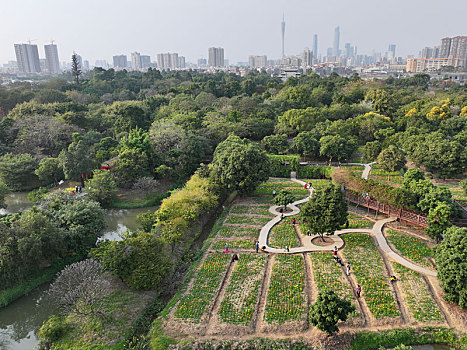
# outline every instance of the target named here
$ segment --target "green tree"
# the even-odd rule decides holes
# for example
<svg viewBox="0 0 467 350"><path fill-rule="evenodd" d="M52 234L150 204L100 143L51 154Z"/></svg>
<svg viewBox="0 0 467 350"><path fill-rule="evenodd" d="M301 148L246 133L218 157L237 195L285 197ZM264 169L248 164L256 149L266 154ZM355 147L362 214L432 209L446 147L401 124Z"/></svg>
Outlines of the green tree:
<svg viewBox="0 0 467 350"><path fill-rule="evenodd" d="M377 159L377 158L381 151L381 143L378 141L370 141L372 142L368 142L363 146L362 150L363 156L363 162L371 162Z"/></svg>
<svg viewBox="0 0 467 350"><path fill-rule="evenodd" d="M321 236L321 237L324 242L324 232L331 236L337 230L346 222L348 213L347 214L348 207L343 193L339 187L335 185L324 187L314 191L309 201L305 203L301 209L300 216L302 220L310 231Z"/></svg>
<svg viewBox="0 0 467 350"><path fill-rule="evenodd" d="M74 52L73 51L72 60L72 64L71 71L73 78L74 78L77 85L79 84L79 78L82 73L79 58L78 60L78 55Z"/></svg>
<svg viewBox="0 0 467 350"><path fill-rule="evenodd" d="M39 163L39 167L34 171L42 183L47 184L56 183L64 178L63 169L60 163L58 158L53 158L45 158L41 159Z"/></svg>
<svg viewBox="0 0 467 350"><path fill-rule="evenodd" d="M380 154L378 155L377 160L378 165L384 170L388 172L388 182L390 179L390 172L398 170L404 167L406 163L405 155L394 146L390 145L387 149L382 150Z"/></svg>
<svg viewBox="0 0 467 350"><path fill-rule="evenodd" d="M8 153L0 157L0 179L9 187L16 190L22 190L37 187L39 182L38 178L34 172L40 162L29 154L16 154Z"/></svg>
<svg viewBox="0 0 467 350"><path fill-rule="evenodd" d="M213 165L213 176L217 183L223 188L232 191L236 190L240 193L248 193L254 190L258 184L268 178L269 168L269 160L265 152L258 145L234 135L231 135L223 142L218 145L214 154Z"/></svg>
<svg viewBox="0 0 467 350"><path fill-rule="evenodd" d="M116 182L120 187L129 188L141 177L151 176L150 162L146 154L138 151L137 149L130 148L122 150L118 157L114 162L112 166L111 171L114 176Z"/></svg>
<svg viewBox="0 0 467 350"><path fill-rule="evenodd" d="M350 158L355 148L353 144L344 138L338 135L329 135L323 136L320 140L320 155L325 156L329 158L330 164L334 158L340 161Z"/></svg>
<svg viewBox="0 0 467 350"><path fill-rule="evenodd" d="M86 191L89 198L98 202L104 207L109 206L115 198L117 190L116 184L110 171L106 170L96 170L93 174L92 178L86 181Z"/></svg>
<svg viewBox="0 0 467 350"><path fill-rule="evenodd" d="M425 229L427 235L439 241L448 228L452 226L448 218L451 216L451 207L447 204L442 202L438 202L437 206L429 210L428 221L429 227Z"/></svg>
<svg viewBox="0 0 467 350"><path fill-rule="evenodd" d="M277 135L273 135L267 136L262 139L261 144L269 154L284 154L286 153L288 148L287 135L283 134L279 134Z"/></svg>
<svg viewBox="0 0 467 350"><path fill-rule="evenodd" d="M7 185L2 181L0 179L0 208L4 208L5 206L5 196L9 193L9 189Z"/></svg>
<svg viewBox="0 0 467 350"><path fill-rule="evenodd" d="M275 204L280 206L284 206L284 210L288 209L287 208L287 205L294 202L295 198L293 194L290 191L283 189L279 191L278 192L273 200Z"/></svg>
<svg viewBox="0 0 467 350"><path fill-rule="evenodd" d="M319 293L316 302L310 307L310 323L312 324L322 331L326 332L329 336L339 331L337 324L339 320L346 321L349 314L355 311L355 308L350 301L341 299L339 297L333 290L328 290Z"/></svg>
<svg viewBox="0 0 467 350"><path fill-rule="evenodd" d="M162 282L171 269L173 264L167 252L162 240L151 233L140 232L126 234L121 241L110 241L106 240L99 243L97 248L93 249L90 254L91 257L100 260L105 269L111 273L121 278L130 288L138 290L162 290Z"/></svg>
<svg viewBox="0 0 467 350"><path fill-rule="evenodd" d="M374 109L379 113L386 115L391 114L395 109L395 105L394 101L391 96L386 90L378 89L372 89L367 92L365 96L365 101L372 103Z"/></svg>
<svg viewBox="0 0 467 350"><path fill-rule="evenodd" d="M438 273L437 275L445 294L444 298L448 301L457 303L462 308L467 309L467 229L453 226L446 231L444 240L435 249L435 259Z"/></svg>
<svg viewBox="0 0 467 350"><path fill-rule="evenodd" d="M410 188L410 184L414 181L424 180L425 179L423 171L419 169L415 168L410 168L405 172L403 182L404 187L408 189Z"/></svg>
<svg viewBox="0 0 467 350"><path fill-rule="evenodd" d="M459 181L459 186L460 186L464 193L464 195L466 195L467 197L467 179L466 179Z"/></svg>
<svg viewBox="0 0 467 350"><path fill-rule="evenodd" d="M319 154L319 150L320 146L317 140L314 132L301 132L293 139L292 150L305 157L308 156L316 156Z"/></svg>

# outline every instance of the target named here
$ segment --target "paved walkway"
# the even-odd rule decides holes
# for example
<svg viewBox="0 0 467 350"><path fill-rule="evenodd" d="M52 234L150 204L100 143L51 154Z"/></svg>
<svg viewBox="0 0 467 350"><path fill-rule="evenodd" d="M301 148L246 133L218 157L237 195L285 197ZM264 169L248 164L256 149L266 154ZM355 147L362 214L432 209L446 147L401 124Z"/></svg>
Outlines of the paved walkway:
<svg viewBox="0 0 467 350"><path fill-rule="evenodd" d="M412 263L394 252L388 244L383 234L383 228L385 224L397 220L393 217L380 220L375 223L371 229L346 229L335 231L334 235L328 236L328 238L334 239L334 243L327 246L319 246L312 243L313 239L320 236L308 236L302 235L302 241L304 245L299 247L291 248L287 252L285 249L273 248L268 245L269 234L272 228L277 224L281 222L281 216L277 210L280 206L273 205L268 210L276 216L263 226L259 235L259 245L264 252L276 254L293 254L320 251L332 251L335 245L340 249L344 246L344 240L339 236L349 233L367 233L374 236L379 247L385 255L396 262L422 274L432 276L436 276L436 272ZM293 216L299 214L300 210L298 206L308 201L314 190L312 187L309 191L309 196L303 199L293 202L287 206L291 211L283 214L284 217ZM367 164L355 164L366 166L362 174L362 178L368 178L372 163ZM296 179L294 173L291 173L291 180L304 186L305 182Z"/></svg>

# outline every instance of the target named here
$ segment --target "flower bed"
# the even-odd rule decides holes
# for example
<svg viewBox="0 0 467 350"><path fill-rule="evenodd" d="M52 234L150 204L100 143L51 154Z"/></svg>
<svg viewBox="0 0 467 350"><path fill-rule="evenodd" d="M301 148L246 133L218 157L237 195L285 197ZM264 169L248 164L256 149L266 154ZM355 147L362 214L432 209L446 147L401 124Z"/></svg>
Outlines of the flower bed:
<svg viewBox="0 0 467 350"><path fill-rule="evenodd" d="M262 280L262 274L265 263L265 258L263 255L249 254L241 254L233 272L219 311L222 321L227 323L248 325L252 318L257 302L259 290Z"/></svg>
<svg viewBox="0 0 467 350"><path fill-rule="evenodd" d="M380 319L384 317L395 317L399 316L399 311L396 306L395 300L389 285L389 280L385 273L383 266L384 262L375 247L371 237L367 235L359 233L347 234L343 237L345 241L345 248L343 252L345 255L345 262L350 261L352 265L352 270L359 284L361 285L363 294L369 309L376 319Z"/></svg>
<svg viewBox="0 0 467 350"><path fill-rule="evenodd" d="M269 246L275 248L284 248L287 246L291 248L300 246L300 242L294 227L290 224L281 224L273 227L269 234L268 241Z"/></svg>
<svg viewBox="0 0 467 350"><path fill-rule="evenodd" d="M272 214L268 210L270 206L268 205L256 205L250 206L240 205L236 205L231 208L230 213L235 214L250 214L255 215L272 216Z"/></svg>
<svg viewBox="0 0 467 350"><path fill-rule="evenodd" d="M423 265L427 267L432 267L428 259L430 257L433 255L433 251L426 243L419 239L404 233L392 230L386 230L386 237L391 244L400 252L402 256L416 263Z"/></svg>
<svg viewBox="0 0 467 350"><path fill-rule="evenodd" d="M219 240L218 241L214 241L211 246L211 249L216 250L220 250L218 249L224 250L225 248L226 242L230 249L255 249L255 245L253 241L254 240L231 240L227 241Z"/></svg>
<svg viewBox="0 0 467 350"><path fill-rule="evenodd" d="M213 298L219 286L219 284L230 261L230 255L222 253L215 253L208 256L203 264L197 272L194 283L189 293L182 298L175 312L176 317L184 319L189 319L195 322L199 322L200 319L207 310L209 305L213 302Z"/></svg>
<svg viewBox="0 0 467 350"><path fill-rule="evenodd" d="M249 216L235 216L229 215L224 222L224 224L241 224L257 226L261 226L265 225L269 220L270 222L270 218L259 217Z"/></svg>
<svg viewBox="0 0 467 350"><path fill-rule="evenodd" d="M417 272L409 269L393 261L393 265L398 279L395 283L400 283L406 298L408 304L409 310L414 318L418 321L422 322L439 321L444 321L443 317L436 302L434 300L425 282Z"/></svg>
<svg viewBox="0 0 467 350"><path fill-rule="evenodd" d="M259 229L251 227L243 227L227 226L223 226L218 229L218 230L216 234L216 237L250 237L255 238L259 237Z"/></svg>
<svg viewBox="0 0 467 350"><path fill-rule="evenodd" d="M348 228L352 229L355 228L368 228L372 226L372 222L366 219L362 218L360 219L349 219L349 223ZM341 228L345 228L345 224L341 226Z"/></svg>
<svg viewBox="0 0 467 350"><path fill-rule="evenodd" d="M295 321L300 320L303 316L305 311L304 280L304 263L303 258L299 255L277 255L272 271L271 279L267 295L266 305L264 319L270 324L276 323L281 324L290 321Z"/></svg>

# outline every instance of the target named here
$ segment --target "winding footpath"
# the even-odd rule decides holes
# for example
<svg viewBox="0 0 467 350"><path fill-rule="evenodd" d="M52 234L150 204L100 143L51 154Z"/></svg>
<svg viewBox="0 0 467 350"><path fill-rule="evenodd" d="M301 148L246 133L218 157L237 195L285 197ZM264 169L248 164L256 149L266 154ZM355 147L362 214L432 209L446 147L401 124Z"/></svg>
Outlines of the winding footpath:
<svg viewBox="0 0 467 350"><path fill-rule="evenodd" d="M307 237L302 240L305 244L299 247L291 248L287 251L284 249L273 248L268 245L269 234L272 228L282 220L281 215L278 211L280 206L273 205L268 210L276 216L263 226L259 235L259 245L264 252L275 254L293 254L320 251L332 251L335 245L340 249L344 247L344 240L339 236L349 233L366 233L375 237L378 246L385 255L392 260L408 268L428 276L436 276L436 272L432 270L422 267L411 262L396 253L392 250L383 234L383 228L385 224L396 220L395 216L376 221L371 229L345 229L336 231L329 238L334 239L334 244L327 246L319 246L312 243L313 239L320 236ZM283 213L283 217L293 216L299 214L300 210L298 206L308 201L312 195L314 189L311 187L309 196L303 199L294 202L288 205L288 208L293 210L287 213ZM353 164L365 166L361 177L367 179L373 163L367 164ZM297 179L294 173L291 173L291 180L304 186L306 183Z"/></svg>

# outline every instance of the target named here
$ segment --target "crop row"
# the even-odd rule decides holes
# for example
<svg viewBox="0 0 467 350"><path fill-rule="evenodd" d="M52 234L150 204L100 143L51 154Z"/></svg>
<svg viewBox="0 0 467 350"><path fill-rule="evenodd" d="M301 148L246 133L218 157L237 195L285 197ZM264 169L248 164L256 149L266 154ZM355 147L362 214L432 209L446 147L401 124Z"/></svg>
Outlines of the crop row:
<svg viewBox="0 0 467 350"><path fill-rule="evenodd" d="M230 213L235 214L250 214L255 215L272 216L272 214L268 210L270 206L266 205L256 205L250 206L240 205L236 205L231 208Z"/></svg>
<svg viewBox="0 0 467 350"><path fill-rule="evenodd" d="M228 245L229 249L255 249L255 242L252 240L232 240L226 241L221 240L217 241L214 241L211 246L211 249L216 250L222 249L223 251L225 248L226 244Z"/></svg>
<svg viewBox="0 0 467 350"><path fill-rule="evenodd" d="M227 224L242 224L256 226L261 226L265 225L269 220L270 222L270 218L259 217L251 216L236 216L230 215L225 219L224 223Z"/></svg>
<svg viewBox="0 0 467 350"><path fill-rule="evenodd" d="M314 278L314 279L319 291L332 290L342 298L353 299L351 287L344 276L340 265L335 262L331 252L314 252L309 254L311 260Z"/></svg>
<svg viewBox="0 0 467 350"><path fill-rule="evenodd" d="M282 324L288 321L300 320L303 316L305 310L304 281L304 263L303 258L299 255L277 255L275 259L268 291L264 318L269 324L276 323Z"/></svg>
<svg viewBox="0 0 467 350"><path fill-rule="evenodd" d="M346 234L344 238L346 243L346 247L344 251L346 259L351 263L353 272L358 282L361 286L364 297L371 313L378 319L385 317L395 317L399 315L393 294L389 285L389 280L385 273L383 266L384 262L375 247L371 237L367 235L359 233Z"/></svg>
<svg viewBox="0 0 467 350"><path fill-rule="evenodd" d="M389 182L396 183L400 184L403 183L403 177L396 175L391 175L389 179ZM385 175L376 175L372 174L371 177L372 179L379 180L385 180L385 182L388 178L387 179L387 174Z"/></svg>
<svg viewBox="0 0 467 350"><path fill-rule="evenodd" d="M294 227L290 224L281 224L273 227L269 234L268 242L270 247L277 248L285 248L286 246L290 247L298 247L301 245Z"/></svg>
<svg viewBox="0 0 467 350"><path fill-rule="evenodd" d="M242 254L239 258L238 262L233 271L232 275L219 311L222 321L227 323L248 325L253 316L258 298L259 289L262 281L262 274L265 263L265 259L264 255L246 254Z"/></svg>
<svg viewBox="0 0 467 350"><path fill-rule="evenodd" d="M418 273L403 266L393 261L393 265L398 279L398 281L394 283L401 283L402 288L410 311L413 317L418 321L422 322L439 321L443 321L443 318L437 304L433 299L427 285Z"/></svg>
<svg viewBox="0 0 467 350"><path fill-rule="evenodd" d="M259 187L254 190L253 195L272 195L274 189L275 191L276 189L276 193L282 188L276 187ZM302 187L295 187L291 188L287 188L287 192L288 191L292 194L297 194L306 195L308 194L308 190Z"/></svg>
<svg viewBox="0 0 467 350"><path fill-rule="evenodd" d="M372 222L366 219L362 219L364 218L360 219L349 219L349 223L348 228L367 228L372 226ZM345 225L342 225L342 228L345 228Z"/></svg>
<svg viewBox="0 0 467 350"><path fill-rule="evenodd" d="M308 179L303 181L307 182L305 183L310 183L311 181L312 187L317 188L328 186L331 184L331 181L326 179Z"/></svg>
<svg viewBox="0 0 467 350"><path fill-rule="evenodd" d="M248 237L257 238L259 235L259 229L250 227L225 226L223 226L219 228L217 232L216 237Z"/></svg>
<svg viewBox="0 0 467 350"><path fill-rule="evenodd" d="M431 248L427 246L427 244L421 240L412 236L397 231L391 230L386 230L386 236L390 243L400 252L402 256L412 261L428 267L432 267L428 259L428 258L432 256L433 252Z"/></svg>
<svg viewBox="0 0 467 350"><path fill-rule="evenodd" d="M215 253L209 255L198 271L195 278L194 283L189 293L182 298L175 312L176 317L184 319L190 319L195 322L199 321L200 319L207 310L208 306L213 302L213 298L230 260L230 255L222 253Z"/></svg>

